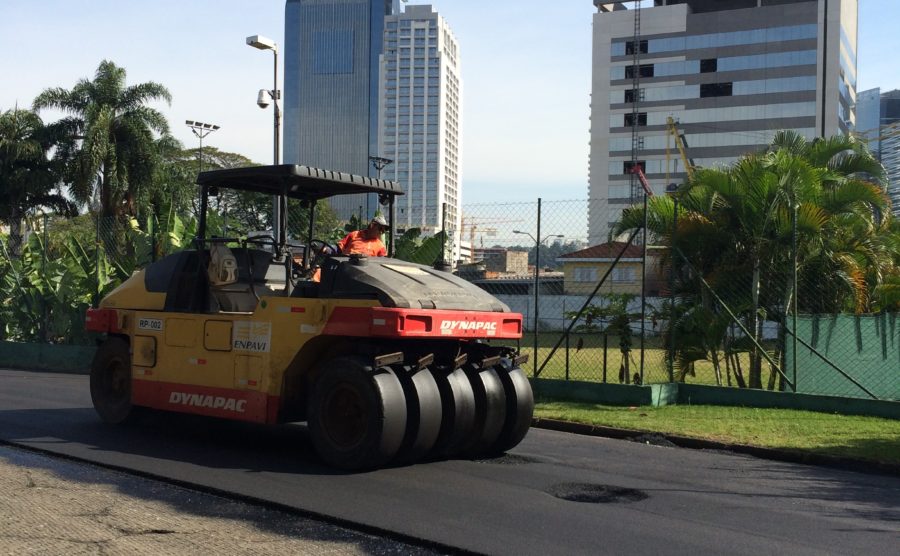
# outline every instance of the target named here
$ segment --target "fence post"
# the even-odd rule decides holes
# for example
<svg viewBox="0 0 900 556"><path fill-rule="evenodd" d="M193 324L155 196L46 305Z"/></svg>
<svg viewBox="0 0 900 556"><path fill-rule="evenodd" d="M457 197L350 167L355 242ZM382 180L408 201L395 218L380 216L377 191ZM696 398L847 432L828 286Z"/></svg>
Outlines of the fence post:
<svg viewBox="0 0 900 556"><path fill-rule="evenodd" d="M569 380L570 372L570 342L569 329L565 325L565 318L566 312L565 297L564 295L562 301L563 305L562 310L564 331L565 335L565 372L566 380Z"/></svg>
<svg viewBox="0 0 900 556"><path fill-rule="evenodd" d="M48 250L48 215L43 213L42 223L43 227L43 243L41 269L41 277L45 282L49 282L46 278L47 248ZM41 319L40 338L42 343L47 343L47 326L48 316L46 295L41 295Z"/></svg>
<svg viewBox="0 0 900 556"><path fill-rule="evenodd" d="M536 379L538 372L538 339L539 317L539 301L540 303L539 288L540 254L541 232L541 199L540 196L537 200L536 231L535 260L534 285L534 296L535 300L534 315L533 346L534 350L533 375Z"/></svg>
<svg viewBox="0 0 900 556"><path fill-rule="evenodd" d="M604 331L603 338L603 366L602 364L603 374L602 379L603 383L607 383L607 361L608 339L608 334Z"/></svg>
<svg viewBox="0 0 900 556"><path fill-rule="evenodd" d="M643 236L641 274L641 316L640 339L640 350L639 373L641 384L644 384L645 339L646 335L645 325L646 319L646 277L647 255L648 233L648 196L647 191L644 191L643 198Z"/></svg>
<svg viewBox="0 0 900 556"><path fill-rule="evenodd" d="M792 372L793 386L793 392L798 393L797 374L797 316L799 291L798 286L798 207L796 199L793 200L792 223L792 283L793 291L792 324L793 332L792 336L793 350ZM782 350L786 347L782 345Z"/></svg>
<svg viewBox="0 0 900 556"><path fill-rule="evenodd" d="M101 245L100 229L101 223L101 214L97 212L96 219L95 244L95 287L92 296L92 305L96 307L99 302L99 294L101 287L100 269Z"/></svg>
<svg viewBox="0 0 900 556"><path fill-rule="evenodd" d="M155 217L151 212L151 215L147 217L147 224L148 232L150 239L150 247L151 253L150 258L150 262L156 262L156 249L157 251L156 234Z"/></svg>
<svg viewBox="0 0 900 556"><path fill-rule="evenodd" d="M674 382L675 344L675 282L676 264L677 260L674 248L677 230L678 208L678 198L673 195L673 224L670 242L670 250L669 287L670 311L668 321L669 344L667 365L670 384Z"/></svg>

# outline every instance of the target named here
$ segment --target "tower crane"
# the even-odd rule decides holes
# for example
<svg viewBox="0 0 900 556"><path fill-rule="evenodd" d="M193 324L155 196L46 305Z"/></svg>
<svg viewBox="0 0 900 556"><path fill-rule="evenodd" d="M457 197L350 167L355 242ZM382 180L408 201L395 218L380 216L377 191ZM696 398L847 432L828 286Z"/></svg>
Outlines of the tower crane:
<svg viewBox="0 0 900 556"><path fill-rule="evenodd" d="M900 121L866 130L852 132L852 135L857 139L867 144L867 145L871 142L878 142L900 135ZM878 134L875 136L869 136L873 133Z"/></svg>
<svg viewBox="0 0 900 556"><path fill-rule="evenodd" d="M509 224L522 222L522 219L485 218L481 218L468 216L463 216L461 226L462 235L464 235L466 230L468 229L471 248L475 249L475 236L476 232L483 234L496 235L498 229L492 225L501 224ZM482 237L482 248L483 246L483 235Z"/></svg>
<svg viewBox="0 0 900 556"><path fill-rule="evenodd" d="M689 180L693 178L695 165L693 159L688 158L687 153L687 142L683 133L678 130L678 122L669 115L667 118L667 134L666 157L666 182L668 185L670 178L669 170L670 166L670 138L674 138L674 143L677 148L684 168Z"/></svg>

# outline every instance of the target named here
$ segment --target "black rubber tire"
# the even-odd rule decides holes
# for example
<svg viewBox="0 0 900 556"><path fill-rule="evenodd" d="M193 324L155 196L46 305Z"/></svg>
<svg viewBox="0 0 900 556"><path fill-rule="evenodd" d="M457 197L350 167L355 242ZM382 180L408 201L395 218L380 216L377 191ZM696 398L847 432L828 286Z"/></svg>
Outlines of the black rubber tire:
<svg viewBox="0 0 900 556"><path fill-rule="evenodd" d="M394 462L401 464L412 463L422 458L434 447L441 429L442 415L441 395L433 375L427 369L413 370L408 367L394 368L394 372L399 377L405 393L407 404L407 424L405 437Z"/></svg>
<svg viewBox="0 0 900 556"><path fill-rule="evenodd" d="M468 440L461 448L461 453L469 457L477 457L485 454L493 447L503 428L506 417L506 399L504 387L496 371L492 368L483 369L476 365L465 365L464 370L473 390L475 403L475 420L472 432Z"/></svg>
<svg viewBox="0 0 900 556"><path fill-rule="evenodd" d="M119 337L108 337L98 348L92 361L90 377L90 390L92 402L96 411L103 421L113 424L120 424L134 420L137 414L136 408L132 404L131 394L132 390L132 375L129 345L125 340Z"/></svg>
<svg viewBox="0 0 900 556"><path fill-rule="evenodd" d="M309 400L308 426L315 449L321 458L330 465L347 470L369 469L382 465L395 456L404 437L407 418L406 401L400 381L389 368L373 369L357 357L338 357L327 362L321 367Z"/></svg>
<svg viewBox="0 0 900 556"><path fill-rule="evenodd" d="M499 455L518 445L528 432L533 418L534 400L532 387L521 367L512 367L510 360L503 360L500 365L496 366L497 374L503 386L506 399L506 416L503 428L496 440L488 451L488 455Z"/></svg>
<svg viewBox="0 0 900 556"><path fill-rule="evenodd" d="M432 371L440 393L442 408L442 420L438 438L431 452L433 457L453 457L458 455L464 443L468 441L474 428L475 416L475 404L474 395L469 381L462 369L457 369L451 372L436 370Z"/></svg>

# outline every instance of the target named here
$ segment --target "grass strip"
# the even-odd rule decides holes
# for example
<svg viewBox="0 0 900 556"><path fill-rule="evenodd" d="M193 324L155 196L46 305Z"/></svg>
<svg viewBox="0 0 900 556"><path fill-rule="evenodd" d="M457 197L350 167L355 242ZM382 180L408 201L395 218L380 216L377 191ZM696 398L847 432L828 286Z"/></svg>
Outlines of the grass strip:
<svg viewBox="0 0 900 556"><path fill-rule="evenodd" d="M539 399L535 408L536 417L648 432L664 433L721 442L795 451L889 464L900 464L900 421L875 417L853 416L796 410L714 406L671 405L658 407L646 406L634 407L606 406L598 404Z"/></svg>

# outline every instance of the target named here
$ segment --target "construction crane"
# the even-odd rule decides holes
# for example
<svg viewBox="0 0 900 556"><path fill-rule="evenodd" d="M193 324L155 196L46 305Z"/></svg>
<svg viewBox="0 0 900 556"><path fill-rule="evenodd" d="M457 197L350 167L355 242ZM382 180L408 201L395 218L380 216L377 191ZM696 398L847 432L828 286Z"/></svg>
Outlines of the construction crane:
<svg viewBox="0 0 900 556"><path fill-rule="evenodd" d="M855 131L850 133L857 139L869 145L872 142L878 142L900 135L900 121L893 123L862 131ZM877 134L876 136L868 136L873 132Z"/></svg>
<svg viewBox="0 0 900 556"><path fill-rule="evenodd" d="M522 219L497 219L469 217L463 216L461 226L463 235L465 234L465 230L468 229L471 248L475 249L475 236L477 232L482 234L481 239L482 243L481 247L483 247L483 234L492 235L496 235L498 230L490 225L503 224L509 224L522 222Z"/></svg>
<svg viewBox="0 0 900 556"><path fill-rule="evenodd" d="M633 12L633 36L631 48L632 60L632 89L633 93L632 102L631 127L631 157L632 163L636 168L643 140L638 131L640 110L640 103L642 92L640 85L641 23L641 0L635 0ZM636 202L639 197L639 191L632 178L631 183L631 202Z"/></svg>
<svg viewBox="0 0 900 556"><path fill-rule="evenodd" d="M652 197L653 195L652 189L640 165L634 165L630 173L635 174L647 197Z"/></svg>
<svg viewBox="0 0 900 556"><path fill-rule="evenodd" d="M670 138L674 139L675 146L677 147L683 166L689 180L693 178L695 165L693 159L689 159L687 155L687 142L684 134L678 131L678 122L669 115L667 118L667 134L666 157L666 183L668 184L670 180L670 163L671 159L670 152Z"/></svg>

